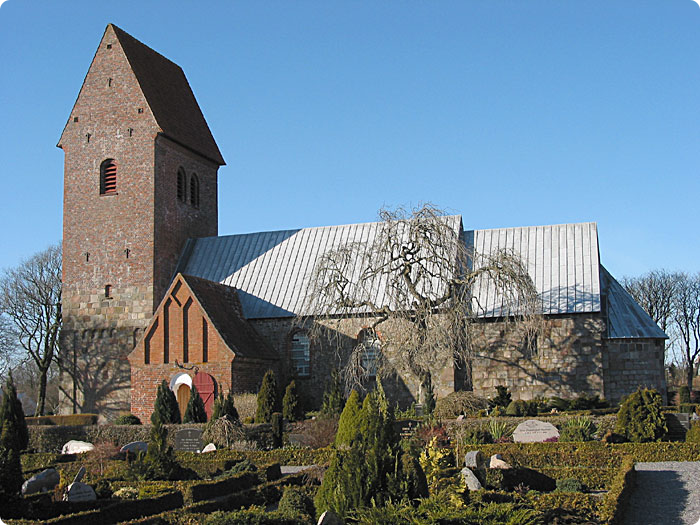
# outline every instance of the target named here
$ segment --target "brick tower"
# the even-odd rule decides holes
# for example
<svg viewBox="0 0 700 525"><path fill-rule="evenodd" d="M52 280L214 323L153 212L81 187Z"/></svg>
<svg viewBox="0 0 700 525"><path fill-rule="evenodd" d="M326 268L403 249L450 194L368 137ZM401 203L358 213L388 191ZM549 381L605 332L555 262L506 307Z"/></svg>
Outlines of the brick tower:
<svg viewBox="0 0 700 525"><path fill-rule="evenodd" d="M110 23L106 29L59 142L65 154L64 177L63 266L63 328L61 336L61 412L97 412L109 418L129 409L129 364L126 357L138 341L173 278L177 262L187 238L217 235L217 171L224 161L181 68Z"/></svg>

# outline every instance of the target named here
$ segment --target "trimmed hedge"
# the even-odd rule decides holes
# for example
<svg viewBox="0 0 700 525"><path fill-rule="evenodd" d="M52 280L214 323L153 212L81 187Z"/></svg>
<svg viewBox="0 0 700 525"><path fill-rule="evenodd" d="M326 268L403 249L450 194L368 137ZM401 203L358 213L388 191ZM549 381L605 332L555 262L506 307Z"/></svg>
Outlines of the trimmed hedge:
<svg viewBox="0 0 700 525"><path fill-rule="evenodd" d="M624 459L615 477L607 494L606 494L600 509L599 516L602 522L614 525L621 523L624 513L625 507L629 499L634 486L635 469L634 468L635 461L633 457L627 455Z"/></svg>
<svg viewBox="0 0 700 525"><path fill-rule="evenodd" d="M201 482L190 485L185 489L184 496L185 501L189 504L211 499L244 490L252 485L256 485L260 483L260 475L256 472L246 472L235 476L215 481Z"/></svg>
<svg viewBox="0 0 700 525"><path fill-rule="evenodd" d="M537 494L528 493L527 498L530 504L536 510L544 513L556 509L562 509L571 513L585 518L593 522L597 522L601 501L600 497L589 494L577 493L551 492L553 493Z"/></svg>
<svg viewBox="0 0 700 525"><path fill-rule="evenodd" d="M104 441L108 441L120 447L134 441L148 441L151 425L41 425L36 424L28 426L29 434L29 449L39 452L59 452L64 444L70 440L86 441L94 444ZM262 449L272 448L273 442L270 424L262 424L258 425L244 425L245 439L256 443ZM174 436L176 431L185 428L197 428L203 430L207 424L183 424L181 425L165 425L168 431L168 443L174 446ZM84 413L77 416L85 416Z"/></svg>
<svg viewBox="0 0 700 525"><path fill-rule="evenodd" d="M73 426L96 425L98 420L98 414L71 414L69 415L61 415L39 416L29 417L25 418L27 425L58 426Z"/></svg>

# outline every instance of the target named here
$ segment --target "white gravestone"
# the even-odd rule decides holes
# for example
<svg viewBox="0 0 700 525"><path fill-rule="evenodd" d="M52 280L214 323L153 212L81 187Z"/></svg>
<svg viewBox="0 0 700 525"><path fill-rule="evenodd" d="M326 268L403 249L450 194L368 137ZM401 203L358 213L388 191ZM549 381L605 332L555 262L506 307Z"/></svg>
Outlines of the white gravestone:
<svg viewBox="0 0 700 525"><path fill-rule="evenodd" d="M142 452L147 452L148 446L147 442L141 441L136 441L127 444L120 448L120 452L129 452L133 453Z"/></svg>
<svg viewBox="0 0 700 525"><path fill-rule="evenodd" d="M553 424L537 420L527 420L517 426L513 433L513 441L518 442L526 443L533 442L556 441L559 439L559 432Z"/></svg>
<svg viewBox="0 0 700 525"><path fill-rule="evenodd" d="M215 445L214 443L210 443L206 445L202 451L202 453L212 452L217 450Z"/></svg>
<svg viewBox="0 0 700 525"><path fill-rule="evenodd" d="M63 445L61 454L77 454L91 451L94 449L94 445L92 443L84 442L85 441L70 440Z"/></svg>
<svg viewBox="0 0 700 525"><path fill-rule="evenodd" d="M22 494L26 495L43 492L53 491L54 487L60 483L60 476L54 468L49 468L33 476L22 485Z"/></svg>
<svg viewBox="0 0 700 525"><path fill-rule="evenodd" d="M64 496L64 501L73 502L93 501L97 499L94 489L89 485L79 482L73 482L68 487Z"/></svg>

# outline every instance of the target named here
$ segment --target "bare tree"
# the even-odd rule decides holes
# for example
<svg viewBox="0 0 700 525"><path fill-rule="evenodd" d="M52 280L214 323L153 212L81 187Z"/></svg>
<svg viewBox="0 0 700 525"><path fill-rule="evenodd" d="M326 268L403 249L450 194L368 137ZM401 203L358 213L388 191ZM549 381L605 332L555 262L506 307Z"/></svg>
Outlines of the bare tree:
<svg viewBox="0 0 700 525"><path fill-rule="evenodd" d="M4 377L14 365L21 361L21 357L18 352L17 343L17 334L14 327L8 316L2 314L0 309L0 377Z"/></svg>
<svg viewBox="0 0 700 525"><path fill-rule="evenodd" d="M700 273L693 276L683 273L678 276L677 288L673 306L673 323L678 333L678 340L684 365L686 369L686 376L687 386L692 389L692 382L700 353Z"/></svg>
<svg viewBox="0 0 700 525"><path fill-rule="evenodd" d="M665 332L673 320L674 300L678 285L680 274L661 269L651 271L639 277L623 277L622 282L625 289L661 328Z"/></svg>
<svg viewBox="0 0 700 525"><path fill-rule="evenodd" d="M364 335L344 359L343 374L347 388L360 386L368 375L383 374L389 367L405 369L417 379L424 393L430 387L432 377L449 362L462 363L469 369L474 352L471 325L481 307L471 293L471 287L479 279L487 279L501 295L504 317L532 331L539 328L541 302L525 267L517 255L504 251L486 254L470 253L464 241L461 222L458 217L447 217L440 209L428 204L413 210L381 210L379 224L374 237L366 242L351 242L322 255L317 262L307 296L307 311L315 320L309 327L308 317L299 321L310 329L313 338L327 338L342 333L342 323L349 318L363 318L366 325ZM342 337L335 337L336 342L341 343Z"/></svg>
<svg viewBox="0 0 700 525"><path fill-rule="evenodd" d="M0 311L9 318L15 328L19 344L36 367L39 373L39 380L37 402L37 415L44 415L49 370L58 352L58 337L61 324L61 245L54 245L33 256L16 267L5 272L0 281Z"/></svg>

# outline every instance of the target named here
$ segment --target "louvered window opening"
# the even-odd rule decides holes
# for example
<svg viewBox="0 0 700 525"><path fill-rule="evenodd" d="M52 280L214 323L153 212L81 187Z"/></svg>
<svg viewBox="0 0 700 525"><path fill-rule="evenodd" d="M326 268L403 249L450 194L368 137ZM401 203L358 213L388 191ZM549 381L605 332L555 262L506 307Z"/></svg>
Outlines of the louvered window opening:
<svg viewBox="0 0 700 525"><path fill-rule="evenodd" d="M190 179L190 204L194 207L199 207L199 184L197 176L193 174Z"/></svg>
<svg viewBox="0 0 700 525"><path fill-rule="evenodd" d="M102 163L101 170L101 183L100 194L112 194L116 193L117 183L117 166L113 159L107 159Z"/></svg>
<svg viewBox="0 0 700 525"><path fill-rule="evenodd" d="M186 198L185 192L186 188L186 184L185 180L186 176L184 169L180 168L177 174L177 199L180 201L185 202Z"/></svg>
<svg viewBox="0 0 700 525"><path fill-rule="evenodd" d="M292 337L291 352L291 364L297 376L310 376L310 345L308 336L302 333L297 333Z"/></svg>

